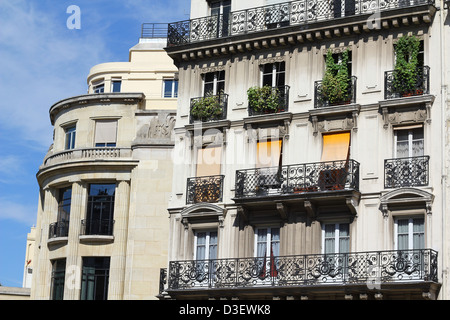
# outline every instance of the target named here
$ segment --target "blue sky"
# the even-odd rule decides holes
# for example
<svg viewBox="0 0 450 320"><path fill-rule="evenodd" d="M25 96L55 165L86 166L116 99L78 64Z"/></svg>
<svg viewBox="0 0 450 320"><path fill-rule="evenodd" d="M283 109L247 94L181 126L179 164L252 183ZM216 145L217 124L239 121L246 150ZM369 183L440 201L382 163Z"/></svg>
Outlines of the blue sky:
<svg viewBox="0 0 450 320"><path fill-rule="evenodd" d="M139 40L141 24L145 22L160 22L165 23L189 19L190 0L182 0L0 0L0 284L4 286L22 287L25 256L26 236L36 221L39 188L36 179L36 173L52 141L52 128L48 114L50 106L61 99L86 93L87 88L86 81L90 68L99 63L118 61L128 61L128 52ZM81 29L67 29L67 21L71 15L66 12L70 5L77 5L81 11Z"/></svg>

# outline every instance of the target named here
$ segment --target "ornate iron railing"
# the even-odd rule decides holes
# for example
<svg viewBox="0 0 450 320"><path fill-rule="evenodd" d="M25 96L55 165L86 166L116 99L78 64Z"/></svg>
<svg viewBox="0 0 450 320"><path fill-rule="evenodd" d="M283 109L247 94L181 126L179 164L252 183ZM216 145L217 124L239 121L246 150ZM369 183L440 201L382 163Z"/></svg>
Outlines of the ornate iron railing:
<svg viewBox="0 0 450 320"><path fill-rule="evenodd" d="M427 4L434 4L434 0L347 0L343 6L340 0L329 1L325 0L299 0L259 7L233 12L226 15L217 15L170 23L168 27L168 46L176 46L191 43L257 32L284 27L302 25L356 15L369 15L379 11L387 11L399 8L410 7Z"/></svg>
<svg viewBox="0 0 450 320"><path fill-rule="evenodd" d="M190 123L193 123L197 121L205 122L210 121L214 121L226 119L227 115L228 94L221 93L217 95L211 95L203 97L192 98L190 108Z"/></svg>
<svg viewBox="0 0 450 320"><path fill-rule="evenodd" d="M113 231L114 221L113 219L85 219L81 221L81 230L80 234L83 235L102 235L111 236L113 235Z"/></svg>
<svg viewBox="0 0 450 320"><path fill-rule="evenodd" d="M250 116L266 114L283 112L288 111L289 103L289 93L290 87L287 85L283 86L277 87L268 87L258 88L255 90L260 90L253 97L249 96L248 99L248 112Z"/></svg>
<svg viewBox="0 0 450 320"><path fill-rule="evenodd" d="M341 96L343 97L335 101L330 101L330 97L328 97L327 90L323 85L323 81L315 81L314 86L314 107L317 108L339 105L354 103L356 102L356 95L357 89L356 91L357 77L353 75L348 83L347 92Z"/></svg>
<svg viewBox="0 0 450 320"><path fill-rule="evenodd" d="M51 223L49 226L49 239L54 238L62 237L66 237L68 236L69 228L69 221L57 221L59 222Z"/></svg>
<svg viewBox="0 0 450 320"><path fill-rule="evenodd" d="M373 288L377 285L409 281L417 281L438 282L438 253L431 249L422 249L420 250L382 251L286 256L280 256L268 258L236 258L207 260L173 261L169 262L168 281L168 290L189 290L201 288L241 288L271 286L315 286L335 284L365 284Z"/></svg>
<svg viewBox="0 0 450 320"><path fill-rule="evenodd" d="M214 176L208 176L188 178L187 181L187 191L186 202L187 204L202 203L216 203L222 201L223 189L223 185L224 175L216 175Z"/></svg>
<svg viewBox="0 0 450 320"><path fill-rule="evenodd" d="M413 187L418 186L427 186L429 182L429 156L421 156L417 157L391 159L386 159L384 165L384 187L387 188Z"/></svg>
<svg viewBox="0 0 450 320"><path fill-rule="evenodd" d="M385 72L385 99L389 99L412 96L427 94L429 94L430 84L430 69L428 66L424 66L417 69L415 85L407 84L403 76L398 72L394 70L388 71Z"/></svg>
<svg viewBox="0 0 450 320"><path fill-rule="evenodd" d="M239 198L302 193L350 189L359 190L359 162L350 159L337 161L309 163L305 164L289 165L277 167L259 168L240 170L236 170L236 182L235 197Z"/></svg>

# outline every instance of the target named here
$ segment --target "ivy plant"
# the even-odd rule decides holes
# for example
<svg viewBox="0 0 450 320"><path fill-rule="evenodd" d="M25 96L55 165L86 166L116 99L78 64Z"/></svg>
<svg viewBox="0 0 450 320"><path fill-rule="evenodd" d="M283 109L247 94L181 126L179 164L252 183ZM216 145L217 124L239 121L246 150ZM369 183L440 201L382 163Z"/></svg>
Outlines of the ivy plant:
<svg viewBox="0 0 450 320"><path fill-rule="evenodd" d="M350 77L348 69L349 54L348 49L342 53L342 58L340 62L336 63L333 58L331 50L328 51L326 57L326 67L324 76L322 82L322 86L321 91L323 100L328 102L330 105L349 101L351 97L349 93L350 81Z"/></svg>
<svg viewBox="0 0 450 320"><path fill-rule="evenodd" d="M394 91L403 95L413 93L417 89L419 66L418 56L420 48L420 40L414 35L409 36L405 35L400 37L395 47L396 60L394 70L393 87Z"/></svg>

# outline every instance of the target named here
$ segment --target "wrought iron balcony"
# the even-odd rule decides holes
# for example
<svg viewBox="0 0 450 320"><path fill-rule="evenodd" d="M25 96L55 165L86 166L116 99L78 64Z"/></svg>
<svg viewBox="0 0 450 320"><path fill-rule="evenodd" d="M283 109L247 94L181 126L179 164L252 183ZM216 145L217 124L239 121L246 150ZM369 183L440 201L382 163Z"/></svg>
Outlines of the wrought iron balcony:
<svg viewBox="0 0 450 320"><path fill-rule="evenodd" d="M385 72L385 100L389 99L421 95L425 94L429 94L430 84L430 69L427 65L422 67L418 68L416 73L412 81L408 75L404 75L399 71L393 70Z"/></svg>
<svg viewBox="0 0 450 320"><path fill-rule="evenodd" d="M429 156L421 156L419 157L402 158L390 159L386 159L384 166L385 170L384 175L385 175L384 182L385 188L415 187L416 186L427 186L429 182Z"/></svg>
<svg viewBox="0 0 450 320"><path fill-rule="evenodd" d="M315 81L314 86L314 94L315 100L314 107L318 108L348 104L356 102L356 89L357 77L352 75L345 92L339 93L331 93L335 88L328 88L323 85L323 81Z"/></svg>
<svg viewBox="0 0 450 320"><path fill-rule="evenodd" d="M49 239L61 237L66 237L68 236L69 228L69 221L59 221L49 225Z"/></svg>
<svg viewBox="0 0 450 320"><path fill-rule="evenodd" d="M173 261L169 262L169 270L167 275L168 285L167 291L174 290L220 289L229 288L251 288L269 286L274 287L311 286L331 285L360 284L369 286L410 282L438 282L438 253L431 249L422 249L421 250L379 251L329 254L320 254L285 256L279 256L268 258L236 258L207 260Z"/></svg>
<svg viewBox="0 0 450 320"><path fill-rule="evenodd" d="M223 185L224 175L216 175L214 176L208 176L188 178L187 183L187 193L186 202L187 204L202 203L216 203L222 201L223 189Z"/></svg>
<svg viewBox="0 0 450 320"><path fill-rule="evenodd" d="M221 93L217 95L210 95L203 97L191 98L190 115L190 123L193 123L197 121L205 122L210 121L214 121L226 119L227 115L228 94Z"/></svg>
<svg viewBox="0 0 450 320"><path fill-rule="evenodd" d="M251 88L247 91L248 95L248 111L250 116L266 114L283 112L288 111L289 101L289 93L290 87L287 85L284 86L276 87L265 86L260 88L256 87Z"/></svg>
<svg viewBox="0 0 450 320"><path fill-rule="evenodd" d="M106 236L112 236L113 234L114 219L83 219L81 225L81 235L86 235L95 236L99 235Z"/></svg>
<svg viewBox="0 0 450 320"><path fill-rule="evenodd" d="M329 21L343 17L363 15L370 15L379 10L380 12L428 4L434 4L434 0L415 0L411 1L401 0L384 1L376 0L359 0L347 1L344 8L339 0L330 1L326 0L309 1L305 0L299 0L236 11L225 15L215 15L176 22L168 24L168 46L177 46L185 44L253 33L279 28L297 26L307 27L308 24L325 21Z"/></svg>
<svg viewBox="0 0 450 320"><path fill-rule="evenodd" d="M321 162L274 167L239 170L236 171L236 187L235 194L236 198L256 197L260 197L285 194L298 194L312 192L319 192L337 190L359 190L359 164L356 160L345 160L326 162Z"/></svg>

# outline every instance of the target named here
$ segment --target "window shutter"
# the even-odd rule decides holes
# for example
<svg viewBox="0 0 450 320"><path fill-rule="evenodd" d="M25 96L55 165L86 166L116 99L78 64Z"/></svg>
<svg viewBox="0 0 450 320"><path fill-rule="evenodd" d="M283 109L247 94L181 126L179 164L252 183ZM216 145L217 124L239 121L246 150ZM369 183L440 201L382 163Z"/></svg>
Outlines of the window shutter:
<svg viewBox="0 0 450 320"><path fill-rule="evenodd" d="M197 160L197 170L196 177L207 176L221 175L221 160L222 146L206 146L198 149Z"/></svg>
<svg viewBox="0 0 450 320"><path fill-rule="evenodd" d="M95 143L97 144L101 144L112 143L116 142L117 132L117 121L115 120L104 120L100 121L96 121L95 139Z"/></svg>

